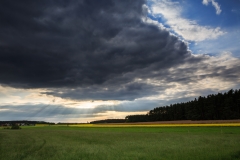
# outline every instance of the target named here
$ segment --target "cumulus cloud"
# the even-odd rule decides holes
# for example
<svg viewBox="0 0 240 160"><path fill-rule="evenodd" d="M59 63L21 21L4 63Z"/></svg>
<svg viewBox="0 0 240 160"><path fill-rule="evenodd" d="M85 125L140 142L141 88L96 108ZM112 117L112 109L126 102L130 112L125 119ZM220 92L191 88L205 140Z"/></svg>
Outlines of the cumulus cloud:
<svg viewBox="0 0 240 160"><path fill-rule="evenodd" d="M214 28L209 26L203 26L199 25L196 21L187 19L181 16L182 9L179 4L178 2L173 2L169 0L152 0L153 4L150 6L151 14L155 16L156 17L161 18L165 20L167 25L169 25L172 30L176 33L181 36L186 40L193 41L203 41L209 39L215 39L224 34L226 33L220 29L222 28L218 27Z"/></svg>
<svg viewBox="0 0 240 160"><path fill-rule="evenodd" d="M216 9L216 13L218 16L221 12L222 11L219 4L214 0L204 0L201 2L205 5L209 5L207 4L212 3L212 6Z"/></svg>
<svg viewBox="0 0 240 160"><path fill-rule="evenodd" d="M46 1L30 1L27 5L23 5L17 1L13 4L6 1L1 2L1 10L4 14L0 15L1 22L0 27L1 30L0 35L1 39L4 43L0 45L1 52L0 59L0 83L9 86L17 88L43 88L47 90L42 92L50 95L72 99L91 100L132 100L152 94L156 94L156 90L164 90L168 85L154 87L150 84L139 82L139 77L146 79L158 74L166 69L170 67L176 67L180 64L186 63L194 63L201 59L193 57L188 49L187 44L170 34L166 29L160 28L154 24L146 23L142 20L146 15L146 8L145 1L116 1L108 0L93 2L83 0L81 1L62 1L58 3Z"/></svg>

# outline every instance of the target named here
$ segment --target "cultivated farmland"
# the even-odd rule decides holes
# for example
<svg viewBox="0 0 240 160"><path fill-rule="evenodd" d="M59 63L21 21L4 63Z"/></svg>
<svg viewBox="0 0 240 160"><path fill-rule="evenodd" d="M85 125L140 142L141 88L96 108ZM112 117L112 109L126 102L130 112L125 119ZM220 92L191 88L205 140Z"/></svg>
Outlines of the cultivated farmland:
<svg viewBox="0 0 240 160"><path fill-rule="evenodd" d="M47 159L52 160L57 160L61 159L68 160L80 159L89 160L107 160L105 159L114 160L112 159L127 160L153 159L157 160L166 159L172 160L177 159L188 160L197 160L240 159L240 130L239 123L234 123L236 126L229 126L225 122L225 126L220 124L215 126L178 126L177 124L168 126L159 124L127 125L90 125L90 124L74 126L59 126L61 125L46 126L42 125L38 126L24 127L20 130L12 130L0 129L0 159L7 160L19 160L23 159L30 160L36 159L37 160Z"/></svg>

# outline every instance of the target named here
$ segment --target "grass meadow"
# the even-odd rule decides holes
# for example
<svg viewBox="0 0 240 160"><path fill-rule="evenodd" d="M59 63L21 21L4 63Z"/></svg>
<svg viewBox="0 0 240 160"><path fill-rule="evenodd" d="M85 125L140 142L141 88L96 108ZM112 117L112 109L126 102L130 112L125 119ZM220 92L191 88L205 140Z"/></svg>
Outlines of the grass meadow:
<svg viewBox="0 0 240 160"><path fill-rule="evenodd" d="M24 127L20 130L16 130L0 129L0 159L3 160L74 160L157 160L223 160L229 160L240 159L240 129L239 125L221 126L184 126L172 125L168 126L150 125L146 126L138 125L90 125L68 126L48 126L40 125L38 126Z"/></svg>

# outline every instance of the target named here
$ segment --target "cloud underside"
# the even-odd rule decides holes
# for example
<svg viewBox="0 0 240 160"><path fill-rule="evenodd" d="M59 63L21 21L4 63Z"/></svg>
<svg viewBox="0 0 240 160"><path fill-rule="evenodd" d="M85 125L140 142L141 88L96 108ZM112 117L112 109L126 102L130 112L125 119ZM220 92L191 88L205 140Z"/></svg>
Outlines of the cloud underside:
<svg viewBox="0 0 240 160"><path fill-rule="evenodd" d="M20 100L28 96L17 98L20 95L8 96L17 102L13 104L5 104L0 106L0 117L5 115L11 117L47 117L51 116L82 117L97 117L109 111L125 112L146 111L160 105L186 100L206 93L225 90L238 85L240 81L240 67L239 59L232 57L230 53L223 54L218 57L203 55L196 56L189 51L187 44L180 40L163 27L159 27L156 23L150 23L144 20L148 14L146 10L145 1L141 0L135 1L120 1L110 0L92 1L87 0L75 1L62 1L57 2L47 1L29 1L25 6L23 2L16 2L0 1L0 83L3 89L8 87L26 90L38 89L36 99L42 96L51 97L53 101L48 105L34 102L30 104L22 100L19 106ZM207 37L216 38L224 33L218 28L214 29L205 27L191 28L194 23L186 25L190 32L184 34L185 28L180 31L190 40L202 41ZM69 104L63 105L54 101L56 97L67 100L82 101L93 100L118 101L118 104L99 105L91 109L83 109L69 108ZM0 92L1 98L7 95L8 91ZM168 23L179 24L175 20ZM186 24L186 20L178 19ZM192 34L193 31L200 34Z"/></svg>
<svg viewBox="0 0 240 160"><path fill-rule="evenodd" d="M78 86L85 87L96 85L106 84L119 85L128 83L138 76L132 77L127 77L124 75L138 72L141 76L140 72L155 72L187 62L196 61L187 50L186 44L178 40L178 38L171 35L165 30L161 30L156 26L142 22L142 17L145 16L142 7L145 1L136 1L126 2L105 0L100 2L79 1L72 2L64 1L57 3L45 1L41 2L37 1L30 2L26 5L16 1L13 6L11 2L1 2L1 13L0 35L1 39L0 46L1 53L0 58L0 83L21 88L43 88L74 87Z"/></svg>

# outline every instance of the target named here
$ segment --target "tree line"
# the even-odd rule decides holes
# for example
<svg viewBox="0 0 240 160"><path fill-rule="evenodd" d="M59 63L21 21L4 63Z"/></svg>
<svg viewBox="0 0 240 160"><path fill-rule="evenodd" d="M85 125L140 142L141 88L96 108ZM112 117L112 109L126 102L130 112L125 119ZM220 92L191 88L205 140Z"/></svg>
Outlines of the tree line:
<svg viewBox="0 0 240 160"><path fill-rule="evenodd" d="M0 121L0 126L11 126L15 124L24 125L30 125L43 124L47 124L52 125L56 123L51 122L39 121L35 121L21 120L13 120L11 121Z"/></svg>
<svg viewBox="0 0 240 160"><path fill-rule="evenodd" d="M219 120L236 119L240 119L240 90L234 90L232 89L228 91L229 92L208 95L207 97L200 96L191 101L182 103L178 103L160 107L157 107L151 110L145 115L132 115L126 116L126 122L136 122L157 121L161 121L184 120Z"/></svg>
<svg viewBox="0 0 240 160"><path fill-rule="evenodd" d="M124 123L127 121L124 119L104 119L106 120L101 120L91 121L90 124L94 124L103 123Z"/></svg>

